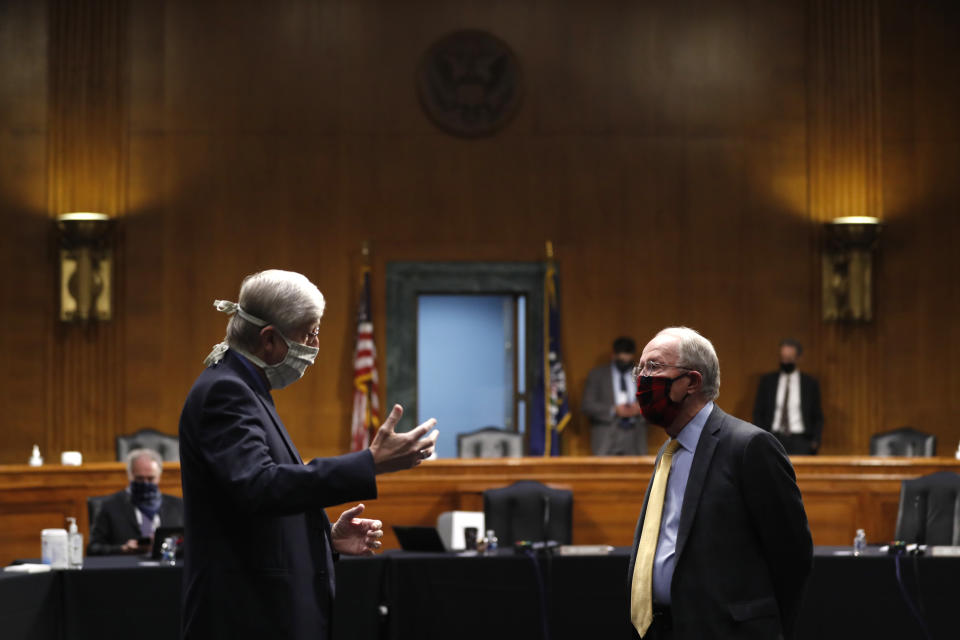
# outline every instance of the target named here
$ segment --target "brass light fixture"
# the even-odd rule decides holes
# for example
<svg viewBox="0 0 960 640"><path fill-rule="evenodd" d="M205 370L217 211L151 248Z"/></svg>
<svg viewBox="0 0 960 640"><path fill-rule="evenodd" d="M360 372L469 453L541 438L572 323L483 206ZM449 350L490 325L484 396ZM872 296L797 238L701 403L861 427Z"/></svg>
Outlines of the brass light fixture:
<svg viewBox="0 0 960 640"><path fill-rule="evenodd" d="M60 320L66 322L106 321L111 319L111 271L112 253L108 242L114 223L107 215L99 213L76 212L63 214L57 217L60 245Z"/></svg>
<svg viewBox="0 0 960 640"><path fill-rule="evenodd" d="M824 321L855 322L870 322L873 317L873 255L882 226L880 219L864 216L839 217L825 224L826 242L822 259L822 304Z"/></svg>

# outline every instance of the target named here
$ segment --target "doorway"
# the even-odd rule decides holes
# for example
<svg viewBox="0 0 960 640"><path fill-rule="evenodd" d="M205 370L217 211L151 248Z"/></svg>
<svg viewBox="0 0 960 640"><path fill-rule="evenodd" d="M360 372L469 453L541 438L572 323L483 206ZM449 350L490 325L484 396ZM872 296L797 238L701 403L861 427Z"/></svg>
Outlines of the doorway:
<svg viewBox="0 0 960 640"><path fill-rule="evenodd" d="M418 296L417 337L417 424L433 416L441 426L443 435L436 448L437 456L443 458L457 457L457 435L489 425L524 434L526 420L525 375L525 332L519 329L525 325L526 301L525 295L505 294L425 294Z"/></svg>
<svg viewBox="0 0 960 640"><path fill-rule="evenodd" d="M534 387L543 329L543 281L544 267L542 263L476 263L472 262L432 263L393 262L387 264L387 324L386 328L387 406L402 404L405 414L398 431L409 430L428 417L437 417L440 436L437 449L440 457L456 457L456 433L492 425L525 433L530 420L528 395ZM499 370L498 392L490 391L483 401L474 403L480 396L474 389L476 379L469 376L476 354L443 352L436 358L437 366L429 362L429 353L421 353L421 344L429 352L438 329L428 327L421 331L421 322L430 323L435 321L421 316L421 304L437 307L456 307L450 311L464 315L480 315L479 306L486 306L486 329L474 328L469 317L458 321L451 315L440 323L454 334L458 325L470 326L474 332L487 331L491 353L489 371L491 386L495 383L494 373ZM420 411L420 402L433 402L434 389L443 388L432 381L441 376L452 378L462 373L467 376L452 381L447 392L440 391L439 395L449 394L453 405L438 415L427 405ZM455 345L471 343L475 338L461 334L443 338ZM508 383L508 361L512 362L512 392ZM469 417L464 404L474 404ZM507 343L512 351L508 360Z"/></svg>

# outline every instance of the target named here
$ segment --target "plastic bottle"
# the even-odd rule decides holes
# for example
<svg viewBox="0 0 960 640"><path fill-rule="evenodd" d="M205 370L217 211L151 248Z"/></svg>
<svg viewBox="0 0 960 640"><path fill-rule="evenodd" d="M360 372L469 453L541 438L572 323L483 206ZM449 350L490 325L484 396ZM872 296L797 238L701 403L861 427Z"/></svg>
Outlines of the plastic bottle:
<svg viewBox="0 0 960 640"><path fill-rule="evenodd" d="M177 543L174 537L166 537L161 545L161 565L171 566L175 566L176 562L176 555Z"/></svg>
<svg viewBox="0 0 960 640"><path fill-rule="evenodd" d="M43 459L40 453L39 447L35 444L32 449L32 453L28 463L31 466L42 466L43 462Z"/></svg>
<svg viewBox="0 0 960 640"><path fill-rule="evenodd" d="M83 535L78 530L75 517L69 517L65 519L69 522L68 531L68 567L71 569L81 569L83 565Z"/></svg>
<svg viewBox="0 0 960 640"><path fill-rule="evenodd" d="M862 556L866 548L866 537L864 529L857 529L853 544L853 552L854 556Z"/></svg>
<svg viewBox="0 0 960 640"><path fill-rule="evenodd" d="M496 554L498 547L498 540L495 534L494 530L491 529L486 531L486 540L485 553L490 554Z"/></svg>
<svg viewBox="0 0 960 640"><path fill-rule="evenodd" d="M51 569L64 569L68 568L68 535L65 529L60 528L58 529L44 529L41 533L41 551L42 563L51 565Z"/></svg>

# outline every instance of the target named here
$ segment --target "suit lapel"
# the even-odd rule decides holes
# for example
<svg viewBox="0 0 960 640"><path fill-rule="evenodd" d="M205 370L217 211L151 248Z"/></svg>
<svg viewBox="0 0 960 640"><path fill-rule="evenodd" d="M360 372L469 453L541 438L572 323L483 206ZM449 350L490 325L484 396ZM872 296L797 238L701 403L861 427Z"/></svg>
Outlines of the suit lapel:
<svg viewBox="0 0 960 640"><path fill-rule="evenodd" d="M132 502L130 495L128 493L125 495L127 508L126 511L126 517L129 525L136 531L141 531L141 526L137 519L136 514L137 508Z"/></svg>
<svg viewBox="0 0 960 640"><path fill-rule="evenodd" d="M261 392L259 382L250 380L251 373L235 353L228 351L223 363L228 363L232 370L243 379L253 392L270 418L294 460L302 463L302 459L282 424L273 404L272 398L268 392Z"/></svg>
<svg viewBox="0 0 960 640"><path fill-rule="evenodd" d="M676 552L678 562L694 520L696 512L705 483L706 478L719 438L718 434L721 428L725 416L724 412L715 406L708 419L701 434L695 451L690 473L684 495L677 537Z"/></svg>
<svg viewBox="0 0 960 640"><path fill-rule="evenodd" d="M268 414L294 460L302 463L302 459L281 422L271 401L269 403L259 394L257 394L258 399Z"/></svg>

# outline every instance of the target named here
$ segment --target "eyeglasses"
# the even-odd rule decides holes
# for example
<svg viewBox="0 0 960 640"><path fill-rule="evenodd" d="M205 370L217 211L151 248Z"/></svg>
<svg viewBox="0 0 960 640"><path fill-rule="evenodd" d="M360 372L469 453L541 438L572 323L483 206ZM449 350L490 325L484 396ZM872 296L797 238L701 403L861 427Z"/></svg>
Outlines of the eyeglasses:
<svg viewBox="0 0 960 640"><path fill-rule="evenodd" d="M678 365L661 363L656 361L649 361L640 363L634 367L633 372L634 377L642 377L640 376L654 377L662 374L665 369L674 368L682 369L688 371L693 371L694 369L689 368Z"/></svg>
<svg viewBox="0 0 960 640"><path fill-rule="evenodd" d="M308 345L314 342L319 342L318 337L320 331L319 326L306 333L305 332L304 337L303 344Z"/></svg>

